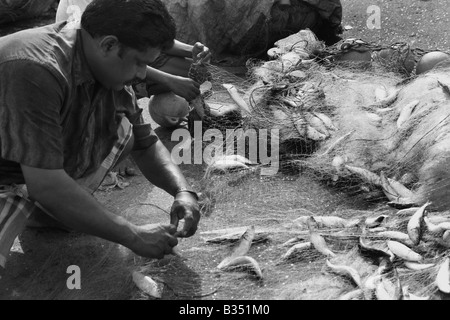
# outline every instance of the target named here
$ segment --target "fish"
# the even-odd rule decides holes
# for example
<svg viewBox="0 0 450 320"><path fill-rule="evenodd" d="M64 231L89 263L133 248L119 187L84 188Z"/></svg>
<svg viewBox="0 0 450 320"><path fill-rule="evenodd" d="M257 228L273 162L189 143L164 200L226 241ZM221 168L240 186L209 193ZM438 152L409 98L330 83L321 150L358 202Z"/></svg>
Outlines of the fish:
<svg viewBox="0 0 450 320"><path fill-rule="evenodd" d="M425 225L427 229L428 232L436 236L442 237L441 236L446 232L444 231L450 230L450 222L444 222L437 224L438 225L432 223L429 218L425 216L424 219Z"/></svg>
<svg viewBox="0 0 450 320"><path fill-rule="evenodd" d="M396 215L399 216L412 216L415 212L416 214L417 210L421 207L412 207L410 208L402 209L398 211L397 211Z"/></svg>
<svg viewBox="0 0 450 320"><path fill-rule="evenodd" d="M355 130L353 130L351 131L337 139L322 153L318 155L318 157L322 157L328 154L337 147L337 146L351 135L353 134Z"/></svg>
<svg viewBox="0 0 450 320"><path fill-rule="evenodd" d="M366 218L365 223L366 227L369 228L375 228L380 226L388 217L387 215L379 215L381 216L374 217L370 217Z"/></svg>
<svg viewBox="0 0 450 320"><path fill-rule="evenodd" d="M408 261L419 262L423 260L423 257L418 253L414 251L405 245L401 243L396 241L388 240L387 242L389 250L396 256Z"/></svg>
<svg viewBox="0 0 450 320"><path fill-rule="evenodd" d="M231 257L243 256L246 255L249 250L251 246L256 233L255 231L255 227L251 225L241 237L239 245L232 251Z"/></svg>
<svg viewBox="0 0 450 320"><path fill-rule="evenodd" d="M245 157L241 155L225 155L215 158L215 161L221 161L228 162L226 161L235 162L240 162L247 165L251 165L254 164L254 163Z"/></svg>
<svg viewBox="0 0 450 320"><path fill-rule="evenodd" d="M387 198L392 202L398 202L402 200L409 199L415 199L415 194L403 185L393 179L388 178L383 171L380 173L381 185L383 190Z"/></svg>
<svg viewBox="0 0 450 320"><path fill-rule="evenodd" d="M320 119L314 116L308 112L300 114L294 114L294 123L297 130L300 136L314 141L322 141L327 139L330 135L328 131L325 126Z"/></svg>
<svg viewBox="0 0 450 320"><path fill-rule="evenodd" d="M306 242L302 243L299 243L293 246L282 256L281 261L285 261L290 259L298 254L310 249L312 244L310 243L312 242Z"/></svg>
<svg viewBox="0 0 450 320"><path fill-rule="evenodd" d="M364 297L364 293L362 289L356 289L343 295L338 298L338 300L353 300Z"/></svg>
<svg viewBox="0 0 450 320"><path fill-rule="evenodd" d="M408 208L415 207L418 205L416 201L412 199L406 198L399 198L395 200L387 203L387 204L392 207L398 209L404 209Z"/></svg>
<svg viewBox="0 0 450 320"><path fill-rule="evenodd" d="M439 290L444 293L449 294L450 294L450 277L449 266L450 258L446 257L440 266L436 277L435 282Z"/></svg>
<svg viewBox="0 0 450 320"><path fill-rule="evenodd" d="M376 126L380 126L382 123L383 118L379 115L375 113L369 112L367 112L366 115L367 118L372 125Z"/></svg>
<svg viewBox="0 0 450 320"><path fill-rule="evenodd" d="M334 272L341 275L348 277L360 288L362 289L363 287L360 275L359 274L354 268L348 266L342 265L336 265L332 263L327 259L326 262L327 266Z"/></svg>
<svg viewBox="0 0 450 320"><path fill-rule="evenodd" d="M413 294L409 292L409 288L408 286L404 286L403 288L403 292L404 300L428 300L431 298L428 296L418 296Z"/></svg>
<svg viewBox="0 0 450 320"><path fill-rule="evenodd" d="M295 52L291 51L282 55L280 58L284 65L287 70L291 69L298 65L302 60L300 56Z"/></svg>
<svg viewBox="0 0 450 320"><path fill-rule="evenodd" d="M420 242L422 238L424 227L424 216L427 214L426 209L430 204L430 202L428 202L418 209L410 219L408 222L407 227L407 232L413 244L414 245L418 245Z"/></svg>
<svg viewBox="0 0 450 320"><path fill-rule="evenodd" d="M388 231L389 230L385 227L378 227L380 226L377 227L369 228L368 232L369 231L371 233L375 233Z"/></svg>
<svg viewBox="0 0 450 320"><path fill-rule="evenodd" d="M319 119L320 119L327 129L332 131L336 131L337 129L330 118L326 115L322 113L318 112L313 112L312 114Z"/></svg>
<svg viewBox="0 0 450 320"><path fill-rule="evenodd" d="M295 78L297 81L306 79L307 76L306 73L300 70L296 70L289 73L289 77Z"/></svg>
<svg viewBox="0 0 450 320"><path fill-rule="evenodd" d="M246 256L252 244L253 240L255 236L255 226L250 226L241 237L239 244L234 248L231 254L221 261L221 263L216 267L220 270L227 271L236 269L241 268L249 268L255 273L258 278L262 278L262 273L258 263L255 259L248 256Z"/></svg>
<svg viewBox="0 0 450 320"><path fill-rule="evenodd" d="M335 171L339 173L342 172L343 167L344 169L345 159L343 157L339 156L335 156L333 159L331 164Z"/></svg>
<svg viewBox="0 0 450 320"><path fill-rule="evenodd" d="M254 258L247 256L239 256L231 259L225 264L218 267L220 270L225 271L232 271L240 269L248 269L254 273L258 279L262 279L263 275L260 267L258 263Z"/></svg>
<svg viewBox="0 0 450 320"><path fill-rule="evenodd" d="M288 98L280 98L280 100L286 104L291 107L295 110L299 108L301 106L295 102L295 101Z"/></svg>
<svg viewBox="0 0 450 320"><path fill-rule="evenodd" d="M216 171L223 172L227 172L227 171L239 169L244 170L250 169L247 165L239 161L229 160L218 160L211 163L206 170L204 177L204 179L208 178L211 174L211 173Z"/></svg>
<svg viewBox="0 0 450 320"><path fill-rule="evenodd" d="M325 255L331 257L335 257L336 255L335 253L331 251L327 245L325 240L316 230L316 222L312 216L308 219L308 226L311 244L313 245L316 250Z"/></svg>
<svg viewBox="0 0 450 320"><path fill-rule="evenodd" d="M375 273L371 275L365 280L364 285L365 289L371 291L376 290L377 284L381 281L382 275Z"/></svg>
<svg viewBox="0 0 450 320"><path fill-rule="evenodd" d="M279 246L282 247L290 247L299 242L304 240L304 237L302 236L299 236L292 238L288 240Z"/></svg>
<svg viewBox="0 0 450 320"><path fill-rule="evenodd" d="M395 284L394 296L395 300L403 300L404 297L403 293L403 289L401 281L398 273L396 268L394 268Z"/></svg>
<svg viewBox="0 0 450 320"><path fill-rule="evenodd" d="M442 239L441 244L446 247L449 248L450 248L450 230L446 230L442 236Z"/></svg>
<svg viewBox="0 0 450 320"><path fill-rule="evenodd" d="M386 90L383 86L383 88L377 87L374 91L376 101L380 101L386 98L387 92L386 94Z"/></svg>
<svg viewBox="0 0 450 320"><path fill-rule="evenodd" d="M387 238L388 239L397 241L403 243L407 245L412 245L412 243L410 239L408 234L398 231L392 230L388 230L386 231L382 231L375 234L379 237Z"/></svg>
<svg viewBox="0 0 450 320"><path fill-rule="evenodd" d="M232 260L237 257L244 256L247 254L252 244L253 240L255 236L255 226L250 226L241 237L238 245L233 249L232 253L223 260L221 262L218 266L219 269L221 269L225 266Z"/></svg>
<svg viewBox="0 0 450 320"><path fill-rule="evenodd" d="M133 271L132 274L132 279L136 286L145 293L152 297L159 299L162 297L163 287L156 282L150 277L143 274L137 271Z"/></svg>
<svg viewBox="0 0 450 320"><path fill-rule="evenodd" d="M425 270L431 268L435 266L435 264L429 263L429 264L413 262L411 261L404 261L404 265L409 269L415 271L420 271Z"/></svg>
<svg viewBox="0 0 450 320"><path fill-rule="evenodd" d="M383 115L393 111L397 109L393 108L372 108L371 111L376 113L379 114Z"/></svg>
<svg viewBox="0 0 450 320"><path fill-rule="evenodd" d="M204 239L206 243L216 244L231 243L235 243L239 241L242 235L242 232L241 234L237 233L228 233L230 234L220 235L212 238L208 238ZM253 239L253 243L257 243L264 242L270 239L268 233L261 231L257 231L259 232L255 234L255 238Z"/></svg>
<svg viewBox="0 0 450 320"><path fill-rule="evenodd" d="M378 300L403 300L403 291L400 280L397 273L394 268L395 278L395 284L385 277L381 276L377 282L376 285L375 293Z"/></svg>
<svg viewBox="0 0 450 320"><path fill-rule="evenodd" d="M326 140L329 136L329 135L322 133L312 126L308 124L306 127L306 137L311 140L316 141L322 141Z"/></svg>
<svg viewBox="0 0 450 320"><path fill-rule="evenodd" d="M381 186L381 177L376 174L366 169L347 165L344 167L352 173L359 176L363 181L372 185L379 186Z"/></svg>
<svg viewBox="0 0 450 320"><path fill-rule="evenodd" d="M376 284L375 294L378 301L379 300L396 300L394 296L394 292L395 290L394 286L390 281L383 277L380 277L380 278Z"/></svg>
<svg viewBox="0 0 450 320"><path fill-rule="evenodd" d="M383 245L380 245L380 243L369 242L362 236L360 236L359 239L358 247L361 252L366 253L373 256L377 258L381 258L384 257L390 259L391 261L394 257L393 253L389 251L387 247L385 247L385 243L383 240Z"/></svg>
<svg viewBox="0 0 450 320"><path fill-rule="evenodd" d="M313 218L317 226L317 228L345 228L347 227L349 223L346 219L336 216L314 216L311 218ZM308 220L309 220L311 216L301 216L293 221L294 223L299 225L302 226L308 226Z"/></svg>
<svg viewBox="0 0 450 320"><path fill-rule="evenodd" d="M200 88L200 94L203 95L208 92L212 90L213 86L211 82L210 81L206 81L201 84L199 90Z"/></svg>
<svg viewBox="0 0 450 320"><path fill-rule="evenodd" d="M247 103L241 96L235 86L231 84L223 84L222 86L227 90L231 97L234 101L241 109L246 114L251 114L251 111Z"/></svg>
<svg viewBox="0 0 450 320"><path fill-rule="evenodd" d="M396 89L392 91L388 96L381 100L376 103L375 106L379 106L380 107L385 108L389 106L394 103L397 99L400 91L399 89Z"/></svg>
<svg viewBox="0 0 450 320"><path fill-rule="evenodd" d="M205 104L208 108L210 114L215 117L221 117L225 116L234 112L240 112L240 108L236 105L235 104L219 103L215 103L209 102Z"/></svg>
<svg viewBox="0 0 450 320"><path fill-rule="evenodd" d="M406 121L408 121L408 120L416 107L419 103L421 101L417 100L414 100L404 106L401 110L399 117L397 120L397 127L400 128L401 128Z"/></svg>

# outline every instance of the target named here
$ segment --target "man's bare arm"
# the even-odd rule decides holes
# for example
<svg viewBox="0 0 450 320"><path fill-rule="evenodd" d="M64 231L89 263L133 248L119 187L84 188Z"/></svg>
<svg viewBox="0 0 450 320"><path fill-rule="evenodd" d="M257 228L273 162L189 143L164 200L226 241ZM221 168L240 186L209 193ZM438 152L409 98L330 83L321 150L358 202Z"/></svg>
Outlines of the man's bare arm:
<svg viewBox="0 0 450 320"><path fill-rule="evenodd" d="M155 84L153 85L154 89L150 94L158 94L158 93L171 91L180 96L184 98L188 101L194 100L200 93L200 84L189 78L181 76L171 74L148 66L146 74L146 81Z"/></svg>
<svg viewBox="0 0 450 320"><path fill-rule="evenodd" d="M169 152L160 140L159 141L143 151L136 151L132 153L133 157L144 175L151 183L172 195L175 199L171 212L171 218L170 223L178 227L178 221L184 219L184 225L183 230L177 232L177 236L184 237L189 237L195 234L200 218L200 214L197 199L191 192L176 192L182 189L189 189L190 187L179 167L173 163Z"/></svg>
<svg viewBox="0 0 450 320"><path fill-rule="evenodd" d="M140 255L153 258L160 258L171 252L171 247L177 244L176 239L170 234L174 234L176 228L172 226L135 226L122 217L110 212L62 170L46 170L22 166L23 173L25 178L30 197L38 202L58 220L69 227L84 233L100 237L104 239L124 245Z"/></svg>

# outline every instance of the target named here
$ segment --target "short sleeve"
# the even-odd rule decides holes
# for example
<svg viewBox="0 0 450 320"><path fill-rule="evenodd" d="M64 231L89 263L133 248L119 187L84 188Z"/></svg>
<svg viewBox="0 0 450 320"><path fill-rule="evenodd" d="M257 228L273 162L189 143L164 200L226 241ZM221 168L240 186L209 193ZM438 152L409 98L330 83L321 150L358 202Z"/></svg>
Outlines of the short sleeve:
<svg viewBox="0 0 450 320"><path fill-rule="evenodd" d="M27 60L7 61L0 65L0 156L4 159L32 167L44 169L62 169L64 162L64 154L62 136L62 129L60 123L60 112L63 102L63 91L60 84L48 69L36 62Z"/></svg>
<svg viewBox="0 0 450 320"><path fill-rule="evenodd" d="M133 126L133 133L135 140L133 151L137 151L149 148L159 140L158 136L154 131L150 123L145 122L144 118L142 114L143 110L139 105L134 92L131 87L126 87L122 92L118 109L119 112L123 112L127 117Z"/></svg>

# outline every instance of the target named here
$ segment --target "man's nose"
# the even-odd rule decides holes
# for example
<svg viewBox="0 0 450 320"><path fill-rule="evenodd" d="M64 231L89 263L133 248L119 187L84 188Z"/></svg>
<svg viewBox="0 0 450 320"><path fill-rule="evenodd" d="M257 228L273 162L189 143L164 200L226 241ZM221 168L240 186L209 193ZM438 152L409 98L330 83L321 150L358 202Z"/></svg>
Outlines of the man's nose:
<svg viewBox="0 0 450 320"><path fill-rule="evenodd" d="M141 80L145 80L146 76L146 74L147 66L143 67L140 67L137 72L136 77Z"/></svg>

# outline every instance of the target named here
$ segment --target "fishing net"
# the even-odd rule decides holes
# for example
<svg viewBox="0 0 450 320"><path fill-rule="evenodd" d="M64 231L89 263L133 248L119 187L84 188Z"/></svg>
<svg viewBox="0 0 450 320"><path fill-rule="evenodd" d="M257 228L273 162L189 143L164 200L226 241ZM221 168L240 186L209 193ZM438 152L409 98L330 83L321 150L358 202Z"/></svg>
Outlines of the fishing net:
<svg viewBox="0 0 450 320"><path fill-rule="evenodd" d="M19 20L31 18L39 16L45 13L55 4L55 0L2 0L0 3L0 24L3 24Z"/></svg>
<svg viewBox="0 0 450 320"><path fill-rule="evenodd" d="M398 216L399 210L412 207L416 209L428 201L427 215L439 222L448 221L448 157L450 145L447 140L450 114L448 103L450 98L448 66L445 62L421 75L415 75L415 65L427 51L399 43L384 46L371 44L359 39L348 39L330 47L318 40L310 30L304 30L278 42L275 56L270 60L248 60L246 77L237 77L216 66L208 65L199 72L211 85L203 95L206 113L202 123L201 134L206 135L210 129L215 129L214 139L202 140L198 132L194 140L201 141L203 151L207 150L203 173L195 183L201 194L202 213L207 218L213 215L218 227L252 225L262 227L270 236L270 242L256 245L253 252L263 266L269 279L276 282L270 292L271 298L288 299L336 299L358 288L348 278L338 275L326 266L324 256L313 250L303 252L297 260L277 264L284 251L279 247L296 233L298 240L308 241L308 230L293 222L301 216L336 216L341 218L362 220L379 215L387 217L381 226L383 230L407 233L407 225L413 213ZM384 274L384 288L393 295L398 283L415 295L440 298L435 279L449 246L441 235L432 235L425 230L420 245L407 245L422 256L423 261L433 266L425 270L412 270L404 266L404 259L394 258L392 268ZM339 255L331 260L334 264L350 266L357 270L363 282L379 270L380 261L368 259L362 254L358 244L362 233L360 228L341 227L319 229L327 244ZM229 155L237 154L251 160L245 165L215 166L215 161ZM210 111L218 106L235 105L233 110L217 117ZM275 162L278 166L277 174L261 175L262 171ZM367 239L386 243L387 239L374 232L366 235ZM375 298L375 293L356 292L354 298ZM246 103L237 108L236 90ZM256 133L235 137L237 129ZM350 52L357 52L356 61L344 57ZM270 158L270 151L278 152L278 156ZM257 152L251 152L251 146L258 146ZM268 298L263 289L259 297ZM363 58L368 51L370 60ZM288 275L289 281L279 280Z"/></svg>

